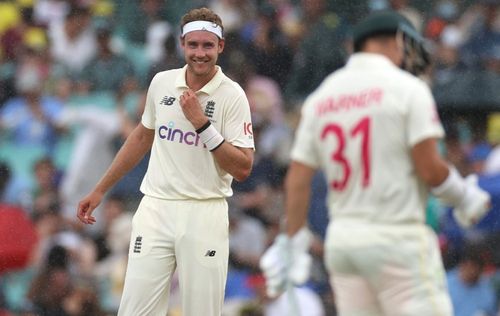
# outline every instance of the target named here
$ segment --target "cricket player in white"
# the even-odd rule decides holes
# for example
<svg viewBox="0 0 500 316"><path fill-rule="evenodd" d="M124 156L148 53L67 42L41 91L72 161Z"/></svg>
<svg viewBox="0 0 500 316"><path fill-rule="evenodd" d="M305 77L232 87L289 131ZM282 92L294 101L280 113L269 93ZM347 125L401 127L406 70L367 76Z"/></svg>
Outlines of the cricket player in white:
<svg viewBox="0 0 500 316"><path fill-rule="evenodd" d="M141 122L127 140L115 158L111 166L92 192L79 203L78 217L83 223L92 224L95 220L91 213L107 191L151 149L151 156L147 172L141 186L144 196L133 219L133 227L124 290L118 314L124 316L163 315L167 313L170 283L173 272L177 268L179 272L183 316L220 315L223 304L228 262L228 208L225 198L232 194L231 185L233 178L241 182L249 175L253 161L254 146L249 105L241 86L227 78L216 64L217 58L224 48L223 28L220 17L207 8L190 10L183 18L181 41L185 54L186 66L181 69L168 70L157 74L153 79L148 90L145 108Z"/></svg>
<svg viewBox="0 0 500 316"><path fill-rule="evenodd" d="M437 142L444 134L430 90L425 83L410 73L425 68L427 57L421 45L421 39L409 21L397 13L389 11L375 13L356 26L354 33L354 52L345 67L327 77L321 85L305 102L292 154L292 161L286 180L286 218L287 235L280 235L260 261L268 282L268 293L278 294L286 282L307 280L307 254L296 250L298 245L308 236L300 229L305 225L312 176L317 168L324 170L329 183L328 204L331 218L325 242L325 263L329 273L339 315L435 315L452 316L452 311L436 237L433 231L425 225L425 210L428 190L455 208L454 212L458 222L467 227L476 222L488 211L490 196L478 187L473 178L464 179L438 155ZM285 252L291 259L283 264L277 264Z"/></svg>

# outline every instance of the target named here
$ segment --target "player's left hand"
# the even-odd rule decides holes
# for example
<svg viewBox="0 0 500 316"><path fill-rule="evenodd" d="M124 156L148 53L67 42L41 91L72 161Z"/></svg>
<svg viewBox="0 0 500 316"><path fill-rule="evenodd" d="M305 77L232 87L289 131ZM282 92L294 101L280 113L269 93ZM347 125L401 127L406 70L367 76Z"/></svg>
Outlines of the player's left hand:
<svg viewBox="0 0 500 316"><path fill-rule="evenodd" d="M478 177L474 174L468 175L465 180L465 193L461 202L454 210L453 214L456 220L462 227L467 228L478 223L488 212L491 208L491 199L490 194L478 186Z"/></svg>
<svg viewBox="0 0 500 316"><path fill-rule="evenodd" d="M305 227L291 237L284 234L279 234L269 249L265 252L260 261L260 267L264 274L266 281L266 285L267 295L271 297L276 297L286 290L287 284L299 285L305 283L309 277L312 258L308 251L312 237L310 232Z"/></svg>
<svg viewBox="0 0 500 316"><path fill-rule="evenodd" d="M186 89L180 97L179 100L182 110L185 116L191 123L195 129L199 129L201 127L206 123L208 119L204 114L202 108L198 99L194 91L190 89Z"/></svg>

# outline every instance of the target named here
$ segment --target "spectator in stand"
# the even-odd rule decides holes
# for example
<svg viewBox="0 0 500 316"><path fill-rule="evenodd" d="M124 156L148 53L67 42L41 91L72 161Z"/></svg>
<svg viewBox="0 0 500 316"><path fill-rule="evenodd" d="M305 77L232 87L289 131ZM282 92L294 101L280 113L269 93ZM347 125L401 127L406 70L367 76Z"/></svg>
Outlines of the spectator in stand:
<svg viewBox="0 0 500 316"><path fill-rule="evenodd" d="M124 8L121 12L124 16L120 19L121 25L120 25L124 32L125 38L127 42L146 49L146 59L150 62L154 63L159 61L163 52L162 42L171 34L171 25L163 19L166 14L166 1L156 0L141 0L131 2L127 1L123 4Z"/></svg>
<svg viewBox="0 0 500 316"><path fill-rule="evenodd" d="M283 172L280 173L276 163L272 158L260 156L258 150L255 154L254 165L250 174L246 181L233 183L232 187L234 191L234 196L230 199L235 207L241 210L244 214L257 219L266 226L273 225L278 219L280 206L276 207L276 203L280 203L280 187L283 177ZM258 141L262 126L258 125L252 126L254 139Z"/></svg>
<svg viewBox="0 0 500 316"><path fill-rule="evenodd" d="M69 270L69 255L64 247L60 246L54 246L50 250L44 267L40 270L38 275L33 281L28 297L34 306L36 311L43 315L66 316L67 314L64 309L63 302L71 294L72 282Z"/></svg>
<svg viewBox="0 0 500 316"><path fill-rule="evenodd" d="M467 158L470 168L470 172L475 173L479 175L484 175L484 168L486 160L492 149L491 145L486 142L481 142L481 143L474 145L468 154Z"/></svg>
<svg viewBox="0 0 500 316"><path fill-rule="evenodd" d="M254 161L254 166L248 179L241 183L233 183L234 195L231 200L234 206L247 215L259 219L266 227L276 221L280 206L280 199L276 197L281 195L281 186L288 162L288 153L291 145L292 131L286 123L282 96L278 84L270 78L254 74L250 67L241 77L245 83L245 91L248 98L252 114L253 130L253 137L259 149L255 154Z"/></svg>
<svg viewBox="0 0 500 316"><path fill-rule="evenodd" d="M100 282L101 288L106 289L102 298L102 304L104 309L116 313L118 309L123 287L127 262L128 249L132 227L132 214L126 211L123 197L115 195L110 195L105 204L103 212L105 222L105 227L101 233L101 236L97 235L96 241L99 252L98 262L94 271L97 278Z"/></svg>
<svg viewBox="0 0 500 316"><path fill-rule="evenodd" d="M98 297L98 291L94 283L88 280L83 279L79 278L74 281L72 289L68 298L64 301L63 305L65 311L68 316L105 316L101 309Z"/></svg>
<svg viewBox="0 0 500 316"><path fill-rule="evenodd" d="M165 12L165 4L158 0L141 0L125 4L120 13L122 15L119 20L122 24L121 25L125 33L125 38L132 43L141 45L145 45L147 41L147 33L151 24L161 20L163 15ZM141 17L139 18L133 18L135 17Z"/></svg>
<svg viewBox="0 0 500 316"><path fill-rule="evenodd" d="M229 259L231 268L245 271L250 273L260 271L258 266L260 257L263 253L266 247L266 233L265 228L262 223L253 218L246 215L238 209L233 209L230 211L229 222L229 234L230 232L229 244L230 254Z"/></svg>
<svg viewBox="0 0 500 316"><path fill-rule="evenodd" d="M476 68L484 68L484 59L488 53L492 51L494 47L500 44L500 30L498 26L499 16L499 8L500 2L496 0L481 0L475 5L469 7L462 17L462 24L468 24L465 33L468 37L461 49L461 55L466 65Z"/></svg>
<svg viewBox="0 0 500 316"><path fill-rule="evenodd" d="M112 231L115 221L120 221L123 217L123 220L131 222L131 216L126 208L126 201L125 197L117 194L110 194L106 199L105 203L103 203L103 219L102 228L99 232L95 234L94 238L98 251L98 261L105 259L113 250L118 250L112 248L120 248L112 245L112 243L117 242L113 240ZM131 236L122 236L126 241L125 246L127 250L129 237Z"/></svg>
<svg viewBox="0 0 500 316"><path fill-rule="evenodd" d="M21 17L20 21L16 24L5 31L1 36L0 40L1 48L1 52L7 60L15 60L21 55L23 48L25 34L31 29L36 28L32 18L33 12L32 8L28 7L22 7L19 12Z"/></svg>
<svg viewBox="0 0 500 316"><path fill-rule="evenodd" d="M440 0L434 5L434 9L429 19L425 25L425 36L429 39L438 42L442 33L446 26L453 22L458 18L459 12L458 4L452 0Z"/></svg>
<svg viewBox="0 0 500 316"><path fill-rule="evenodd" d="M159 72L172 69L180 68L184 63L184 61L180 55L178 54L176 44L177 46L175 35L171 34L164 39L163 46L164 50L161 58L158 62L153 64L150 68L148 72L148 82L150 82L155 75Z"/></svg>
<svg viewBox="0 0 500 316"><path fill-rule="evenodd" d="M294 3L298 1L286 0L271 0L268 1L271 5L275 7L277 14L275 22L286 37L287 41L291 48L294 54L303 35L306 30L302 24L301 18L298 6Z"/></svg>
<svg viewBox="0 0 500 316"><path fill-rule="evenodd" d="M273 160L278 168L286 169L289 162L289 152L292 144L293 132L285 119L285 113L282 93L278 84L271 78L258 75L254 75L249 78L245 87L246 94L247 94L255 126L261 127L259 131L259 137L257 141L260 153L262 156ZM281 181L277 178L277 182Z"/></svg>
<svg viewBox="0 0 500 316"><path fill-rule="evenodd" d="M133 64L123 55L119 54L114 51L111 43L112 37L112 27L109 23L103 22L104 23L96 28L97 44L97 55L82 72L81 76L79 77L78 90L84 94L93 91L121 91L125 94L136 89L138 84L135 77Z"/></svg>
<svg viewBox="0 0 500 316"><path fill-rule="evenodd" d="M236 208L230 202L229 217L229 265L227 281L225 292L225 307L230 306L234 308L246 303L256 297L253 289L249 286L248 282L259 270L258 266L259 260L267 244L265 227L260 221L243 213L240 209Z"/></svg>
<svg viewBox="0 0 500 316"><path fill-rule="evenodd" d="M279 84L282 89L285 86L291 66L292 57L292 52L285 36L276 22L277 18L277 13L275 8L268 4L264 4L259 7L256 21L251 26L249 43L247 45L246 54L249 63L253 64L256 74L271 78Z"/></svg>
<svg viewBox="0 0 500 316"><path fill-rule="evenodd" d="M19 96L9 100L0 111L0 128L4 128L8 132L12 134L10 140L14 142L18 145L35 146L43 146L48 152L52 151L56 143L59 130L56 126L55 122L61 113L63 106L59 100L53 97L46 95L43 90L42 74L41 70L38 66L37 60L34 52L28 51L22 60L18 68L16 76L16 89L19 94Z"/></svg>
<svg viewBox="0 0 500 316"><path fill-rule="evenodd" d="M74 140L74 145L70 154L71 160L62 179L61 186L61 197L63 201L63 215L74 222L73 212L74 208L82 194L91 188L95 182L105 171L112 159L115 152L112 141L120 134L124 117L119 109L112 111L100 109L97 104L80 107L67 108L62 114L58 123L60 126L67 127L78 125L82 127L80 131Z"/></svg>
<svg viewBox="0 0 500 316"><path fill-rule="evenodd" d="M39 240L37 247L34 252L33 261L33 267L40 269L43 265L50 250L54 245L54 243L58 235L64 228L65 224L60 214L59 208L56 208L56 205L49 205L51 206L37 213L32 214L31 218L34 224Z"/></svg>
<svg viewBox="0 0 500 316"><path fill-rule="evenodd" d="M444 140L444 145L445 147L444 152L445 160L454 165L459 172L461 174L465 175L469 173L469 168L467 160L467 155L464 148L464 145L460 137L459 127L455 124L451 124L446 127L446 137Z"/></svg>
<svg viewBox="0 0 500 316"><path fill-rule="evenodd" d="M485 260L482 245L470 244L465 244L458 266L447 273L447 279L451 298L454 310L455 316L495 315L496 311L495 293L490 278L484 275Z"/></svg>
<svg viewBox="0 0 500 316"><path fill-rule="evenodd" d="M445 84L453 80L456 76L458 71L464 70L465 66L460 59L458 48L462 45L463 37L462 31L458 25L459 13L459 8L457 3L452 0L440 0L434 5L432 13L428 21L425 25L425 35L427 39L431 40L434 48L433 76L434 85Z"/></svg>
<svg viewBox="0 0 500 316"><path fill-rule="evenodd" d="M290 100L302 100L318 86L326 76L344 65L347 55L348 32L349 28L340 16L333 12L328 10L326 0L301 0L301 9L303 14L304 28L308 30L304 35L297 52L294 56L291 72L285 87L286 96Z"/></svg>
<svg viewBox="0 0 500 316"><path fill-rule="evenodd" d="M39 272L38 276L33 280L31 288L28 294L28 297L33 305L33 310L41 315L54 316L98 316L102 315L100 310L95 287L92 281L88 279L84 281L78 277L79 271L71 267L74 263L70 252L66 247L59 245L55 245L50 250L44 266Z"/></svg>
<svg viewBox="0 0 500 316"><path fill-rule="evenodd" d="M59 23L63 22L70 9L71 1L57 0L38 0L33 2L34 17L36 22L49 27L54 23Z"/></svg>
<svg viewBox="0 0 500 316"><path fill-rule="evenodd" d="M252 1L224 0L209 0L209 8L218 14L224 22L224 27L226 35L230 33L237 32L242 28L249 14L253 13L255 10L254 6L256 2Z"/></svg>
<svg viewBox="0 0 500 316"><path fill-rule="evenodd" d="M6 59L2 76L13 81L16 79L16 71L22 68L36 68L40 75L41 86L44 92L50 94L57 89L57 82L61 77L66 75L66 71L63 65L56 63L52 58L47 34L45 29L33 24L26 13L25 22L20 23L16 28L9 29L2 39L2 45L5 51ZM14 88L12 91L7 90L7 95L14 96L16 92ZM12 71L7 70L11 67Z"/></svg>
<svg viewBox="0 0 500 316"><path fill-rule="evenodd" d="M78 76L94 57L97 49L96 38L95 34L91 26L91 13L89 9L85 7L72 5L64 21L57 21L50 25L48 33L51 45L51 52L54 59L65 67L70 75L74 77Z"/></svg>
<svg viewBox="0 0 500 316"><path fill-rule="evenodd" d="M456 77L458 72L465 70L465 65L460 57L459 48L463 40L463 36L459 28L454 24L446 25L440 34L438 42L436 42L435 60L433 70L433 79L435 84L445 84L452 81Z"/></svg>
<svg viewBox="0 0 500 316"><path fill-rule="evenodd" d="M60 200L58 191L59 175L58 171L51 158L46 157L37 161L34 166L35 182L35 186L32 192L33 206L33 214L48 212L51 209L58 209L60 204Z"/></svg>

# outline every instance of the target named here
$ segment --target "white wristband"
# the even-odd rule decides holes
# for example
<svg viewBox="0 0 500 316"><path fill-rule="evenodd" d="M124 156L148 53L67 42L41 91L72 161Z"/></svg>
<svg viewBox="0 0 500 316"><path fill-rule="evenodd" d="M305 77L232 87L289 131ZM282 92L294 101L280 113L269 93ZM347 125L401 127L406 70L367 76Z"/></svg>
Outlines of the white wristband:
<svg viewBox="0 0 500 316"><path fill-rule="evenodd" d="M431 189L431 193L448 205L451 206L455 206L459 205L464 198L466 191L466 185L464 179L452 165L449 169L449 174L447 178L439 185Z"/></svg>
<svg viewBox="0 0 500 316"><path fill-rule="evenodd" d="M209 150L209 151L213 151L219 147L225 141L223 137L210 122L209 120L206 124L196 131L198 134L201 140Z"/></svg>

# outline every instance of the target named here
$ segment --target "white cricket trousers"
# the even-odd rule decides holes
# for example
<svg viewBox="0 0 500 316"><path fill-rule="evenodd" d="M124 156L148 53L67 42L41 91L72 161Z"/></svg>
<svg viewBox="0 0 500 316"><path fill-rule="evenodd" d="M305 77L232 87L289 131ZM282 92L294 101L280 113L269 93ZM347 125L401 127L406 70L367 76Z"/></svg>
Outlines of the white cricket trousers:
<svg viewBox="0 0 500 316"><path fill-rule="evenodd" d="M339 316L447 316L453 316L451 301L448 293L444 270L435 233L424 224L393 225L382 225L351 220L334 220L328 226L325 248L325 263L330 275L330 280L334 293Z"/></svg>
<svg viewBox="0 0 500 316"><path fill-rule="evenodd" d="M179 275L179 286L181 293L183 316L219 316L222 310L227 273L229 249L228 242L228 207L225 199L197 200L165 200L144 196L133 218L129 256L124 288L118 313L119 316L166 316L168 306L171 278L177 267Z"/></svg>

